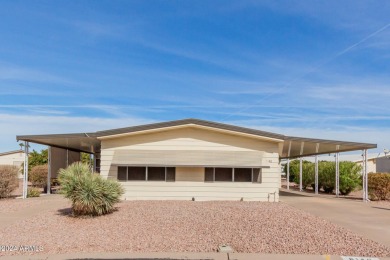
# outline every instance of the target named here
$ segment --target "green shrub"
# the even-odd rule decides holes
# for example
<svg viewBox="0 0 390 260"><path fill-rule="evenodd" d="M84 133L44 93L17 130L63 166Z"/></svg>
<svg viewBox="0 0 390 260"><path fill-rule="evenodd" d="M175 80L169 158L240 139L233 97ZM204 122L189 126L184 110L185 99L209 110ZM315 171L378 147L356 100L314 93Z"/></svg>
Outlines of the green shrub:
<svg viewBox="0 0 390 260"><path fill-rule="evenodd" d="M9 165L0 165L0 198L5 198L10 196L13 191L17 188L19 184L18 177L19 168L15 166Z"/></svg>
<svg viewBox="0 0 390 260"><path fill-rule="evenodd" d="M318 165L319 169L319 184L323 189L325 193L332 193L335 187L335 164L334 162L324 161L320 161Z"/></svg>
<svg viewBox="0 0 390 260"><path fill-rule="evenodd" d="M308 161L303 161L302 164L302 185L303 189L305 189L313 184L315 180L315 172L314 174L315 167L314 163L312 163ZM299 183L299 177L300 179L299 170L299 162L298 164L298 172L294 177L294 181L295 183Z"/></svg>
<svg viewBox="0 0 390 260"><path fill-rule="evenodd" d="M113 212L115 209L114 204L120 201L120 196L123 195L124 191L121 185L115 180L107 180L102 178L97 174L92 174L88 164L84 164L80 162L76 162L65 169L60 169L58 179L61 186L61 191L72 203L72 211L75 216L98 216Z"/></svg>
<svg viewBox="0 0 390 260"><path fill-rule="evenodd" d="M368 189L369 195L371 200L383 200L390 199L390 174L388 173L371 173L369 174L368 175Z"/></svg>
<svg viewBox="0 0 390 260"><path fill-rule="evenodd" d="M302 162L302 180L303 188L305 188L309 186L313 183L314 183L314 164L306 160ZM300 160L291 160L290 163L289 181L292 182L299 183L300 165ZM283 171L287 174L287 164L285 164Z"/></svg>
<svg viewBox="0 0 390 260"><path fill-rule="evenodd" d="M28 198L35 197L39 197L41 193L41 190L38 188L31 187L33 188L28 188L27 192L27 196Z"/></svg>
<svg viewBox="0 0 390 260"><path fill-rule="evenodd" d="M358 187L360 186L361 182L361 174L360 174L362 167L359 165L353 162L347 161L341 161L339 165L340 176L339 181L339 190L342 195L347 195Z"/></svg>
<svg viewBox="0 0 390 260"><path fill-rule="evenodd" d="M289 181L292 182L293 182L295 181L297 174L299 179L299 160L292 160L289 165L290 165L289 177ZM283 170L287 177L287 163L286 163Z"/></svg>
<svg viewBox="0 0 390 260"><path fill-rule="evenodd" d="M36 187L44 187L47 183L48 169L48 165L38 165L33 167L32 166L31 172L28 174L29 180L35 188Z"/></svg>

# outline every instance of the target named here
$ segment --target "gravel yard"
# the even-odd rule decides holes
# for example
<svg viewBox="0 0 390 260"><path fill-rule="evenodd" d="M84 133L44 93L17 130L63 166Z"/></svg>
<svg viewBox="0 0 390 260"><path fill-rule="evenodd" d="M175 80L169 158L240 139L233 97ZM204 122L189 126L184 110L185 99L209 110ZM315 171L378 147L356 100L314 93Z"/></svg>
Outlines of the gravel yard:
<svg viewBox="0 0 390 260"><path fill-rule="evenodd" d="M0 212L4 212L11 213L21 211L27 208L31 208L36 206L44 202L44 201L36 199L22 200L24 199L1 199L0 202Z"/></svg>
<svg viewBox="0 0 390 260"><path fill-rule="evenodd" d="M227 244L233 247L237 252L258 253L295 254L330 254L335 255L390 256L390 249L373 241L364 238L320 218L289 206L283 203L247 202L203 202L181 201L124 201L118 205L119 210L112 214L96 218L83 219L70 217L68 208L63 206L56 210L49 210L31 218L11 225L0 230L0 245L30 245L43 246L43 254L102 251L107 252L215 252L219 244ZM20 254L20 252L0 252L0 255ZM15 206L20 204L16 201Z"/></svg>

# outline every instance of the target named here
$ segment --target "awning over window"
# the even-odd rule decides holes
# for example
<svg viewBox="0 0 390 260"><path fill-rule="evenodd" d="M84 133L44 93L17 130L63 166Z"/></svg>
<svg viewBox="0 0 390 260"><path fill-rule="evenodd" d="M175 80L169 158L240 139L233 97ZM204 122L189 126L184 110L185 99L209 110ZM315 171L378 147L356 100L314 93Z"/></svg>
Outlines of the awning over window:
<svg viewBox="0 0 390 260"><path fill-rule="evenodd" d="M232 167L236 166L253 167L260 167L264 165L268 165L269 163L263 163L263 152L247 151L218 151L184 150L162 150L158 151L154 150L115 150L112 160L112 164L117 165L146 165L150 166L154 165L161 166L196 166L203 167L207 166L218 167Z"/></svg>

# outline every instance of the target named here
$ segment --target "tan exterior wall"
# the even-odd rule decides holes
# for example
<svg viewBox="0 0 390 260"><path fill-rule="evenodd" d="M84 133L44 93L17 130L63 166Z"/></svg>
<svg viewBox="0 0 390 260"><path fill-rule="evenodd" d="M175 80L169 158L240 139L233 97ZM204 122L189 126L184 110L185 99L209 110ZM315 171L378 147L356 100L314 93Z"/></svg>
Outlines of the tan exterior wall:
<svg viewBox="0 0 390 260"><path fill-rule="evenodd" d="M176 172L176 182L128 182L122 183L126 191L124 199L189 199L198 197L207 200L221 199L230 200L237 200L241 199L267 201L269 193L278 192L280 185L280 170L278 150L278 143L269 141L189 127L179 129L139 135L125 136L112 139L101 139L101 177L117 179L117 165L145 165L178 166ZM263 175L263 184L225 182L219 183L205 183L202 176L195 177L198 167L188 171L186 175L184 166L222 166L221 163L226 166L263 166L270 167L262 169ZM203 158L197 155L207 154ZM214 160L209 160L212 155ZM138 153L143 155L136 157Z"/></svg>
<svg viewBox="0 0 390 260"><path fill-rule="evenodd" d="M269 193L277 192L276 195L276 201L279 201L278 189L275 189L275 183L269 183L256 184L248 183L235 183L231 182L217 183L210 183L186 181L168 182L139 182L121 182L125 189L125 193L122 199L129 200L190 200L194 197L196 201L215 200L233 200L237 201L242 199L245 201L274 201L273 193L268 200Z"/></svg>
<svg viewBox="0 0 390 260"><path fill-rule="evenodd" d="M379 158L374 158L367 160L367 172L370 173L389 173L390 171L390 159L387 157L377 157ZM356 162L356 163L362 166L363 166L363 162L361 161Z"/></svg>
<svg viewBox="0 0 390 260"><path fill-rule="evenodd" d="M375 173L377 172L376 165L376 160L374 159L370 159L368 160L367 161L367 172L370 173ZM363 162L361 161L357 161L359 162L355 162L359 165L363 167Z"/></svg>
<svg viewBox="0 0 390 260"><path fill-rule="evenodd" d="M24 157L24 152L22 151L18 153L15 153L3 155L0 156L0 165L10 165L21 166L23 163L25 158Z"/></svg>
<svg viewBox="0 0 390 260"><path fill-rule="evenodd" d="M0 165L11 165L15 166L20 167L18 178L23 178L22 170L23 172L22 165L23 163L25 158L25 154L23 151L19 151L21 152L16 153L1 155L0 158Z"/></svg>
<svg viewBox="0 0 390 260"><path fill-rule="evenodd" d="M189 181L200 182L204 182L205 172L205 168L203 167L176 167L176 181Z"/></svg>

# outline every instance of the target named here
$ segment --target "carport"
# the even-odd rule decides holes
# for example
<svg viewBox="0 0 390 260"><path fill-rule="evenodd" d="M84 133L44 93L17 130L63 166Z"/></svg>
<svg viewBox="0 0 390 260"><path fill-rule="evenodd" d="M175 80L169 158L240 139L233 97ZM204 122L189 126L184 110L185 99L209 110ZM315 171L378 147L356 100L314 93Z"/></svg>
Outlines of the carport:
<svg viewBox="0 0 390 260"><path fill-rule="evenodd" d="M28 162L29 144L30 142L48 146L48 170L47 189L47 193L50 194L51 178L56 177L57 173L60 168L65 168L69 165L81 159L81 152L87 153L91 155L93 162L93 171L99 171L100 142L94 135L94 133L76 133L74 134L60 134L38 135L32 135L18 136L16 137L17 141L24 141L25 157L24 164L23 187L23 198L27 198L28 170Z"/></svg>
<svg viewBox="0 0 390 260"><path fill-rule="evenodd" d="M362 143L341 141L318 139L295 137L286 136L283 145L282 151L280 155L280 159L287 159L287 188L289 191L289 169L290 159L295 159L299 158L300 162L299 181L300 179L299 190L303 192L302 183L302 157L315 156L315 194L318 194L318 155L327 154L335 154L336 173L335 182L335 189L336 197L339 197L339 157L341 152L362 151L363 163L362 175L363 191L363 201L368 201L368 183L367 160L367 149L377 148L377 144Z"/></svg>

